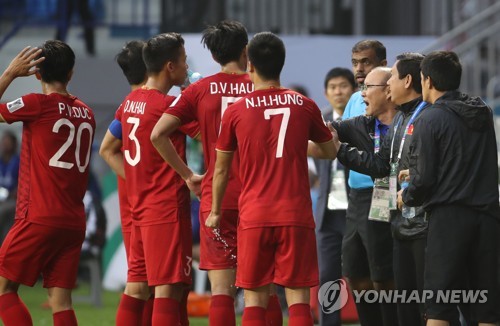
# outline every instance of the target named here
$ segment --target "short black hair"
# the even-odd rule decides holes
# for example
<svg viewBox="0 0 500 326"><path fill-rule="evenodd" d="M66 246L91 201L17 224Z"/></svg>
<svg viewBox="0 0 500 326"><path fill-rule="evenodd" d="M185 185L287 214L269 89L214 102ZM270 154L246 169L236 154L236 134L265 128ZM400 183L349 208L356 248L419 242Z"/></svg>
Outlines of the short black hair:
<svg viewBox="0 0 500 326"><path fill-rule="evenodd" d="M170 61L174 62L178 60L181 53L181 49L184 45L184 40L180 34L171 32L172 33L165 33L157 35L148 40L143 48L143 58L148 74L155 74L161 71L166 63Z"/></svg>
<svg viewBox="0 0 500 326"><path fill-rule="evenodd" d="M386 49L385 47L380 41L368 39L369 40L363 40L358 42L354 45L352 49L352 53L355 53L371 49L373 49L377 58L380 62L384 60L386 60Z"/></svg>
<svg viewBox="0 0 500 326"><path fill-rule="evenodd" d="M45 60L37 64L38 71L41 76L42 81L47 83L56 82L67 84L70 78L70 74L73 69L75 62L75 55L72 49L64 42L57 40L47 40L38 48L42 50L39 57L45 57Z"/></svg>
<svg viewBox="0 0 500 326"><path fill-rule="evenodd" d="M353 72L349 69L340 67L336 67L334 68L333 68L326 74L324 82L324 88L326 91L328 84L329 81L334 78L341 77L345 78L351 85L354 90L356 87L356 83L355 81Z"/></svg>
<svg viewBox="0 0 500 326"><path fill-rule="evenodd" d="M134 41L127 42L119 53L118 53L115 58L127 80L130 85L136 85L140 84L144 82L146 78L146 67L143 58L142 53L145 42L138 40L132 40Z"/></svg>
<svg viewBox="0 0 500 326"><path fill-rule="evenodd" d="M201 41L205 47L209 49L216 62L223 65L233 61L237 61L248 43L248 36L247 31L243 24L237 21L232 21L224 20L215 25L208 26L202 33L202 39Z"/></svg>
<svg viewBox="0 0 500 326"><path fill-rule="evenodd" d="M430 77L433 85L437 90L443 92L457 90L460 85L462 71L462 67L459 58L455 52L449 51L434 51L425 56L421 64L421 71L424 78Z"/></svg>
<svg viewBox="0 0 500 326"><path fill-rule="evenodd" d="M420 68L421 63L424 58L423 54L412 52L406 52L401 54L396 57L397 62L396 66L399 74L398 78L402 79L409 75L412 77L412 87L417 93L421 94L422 92Z"/></svg>
<svg viewBox="0 0 500 326"><path fill-rule="evenodd" d="M259 75L266 80L275 80L279 79L281 71L284 65L286 53L285 47L283 41L276 35L270 32L262 32L254 35L254 36L249 43L248 48L248 54L249 60L255 67Z"/></svg>

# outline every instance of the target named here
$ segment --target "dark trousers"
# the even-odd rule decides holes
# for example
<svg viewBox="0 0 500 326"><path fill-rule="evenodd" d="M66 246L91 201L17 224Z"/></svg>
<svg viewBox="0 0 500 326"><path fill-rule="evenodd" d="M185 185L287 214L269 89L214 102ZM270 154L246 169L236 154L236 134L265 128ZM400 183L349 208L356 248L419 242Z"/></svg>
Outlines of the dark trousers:
<svg viewBox="0 0 500 326"><path fill-rule="evenodd" d="M95 54L95 42L93 17L90 9L88 0L58 0L58 25L56 39L63 41L66 41L68 30L71 23L71 19L74 7L74 1L77 1L77 10L81 19L82 24L84 28L84 36L86 49L87 53L92 55Z"/></svg>
<svg viewBox="0 0 500 326"><path fill-rule="evenodd" d="M394 250L393 252L394 266L394 274L396 290L405 290L409 292L417 289L421 294L423 290L424 264L425 260L426 237L418 239L410 240L403 240L393 239ZM416 303L398 303L397 308L399 325L417 326L421 326L425 325L424 316L424 305Z"/></svg>
<svg viewBox="0 0 500 326"><path fill-rule="evenodd" d="M334 281L342 277L341 263L342 243L346 220L346 210L336 210L334 211L326 209L324 218L322 223L316 230L320 280L320 286L330 281ZM325 313L320 306L320 325L329 326L341 326L340 311L336 311L332 313Z"/></svg>
<svg viewBox="0 0 500 326"><path fill-rule="evenodd" d="M500 238L500 224L496 218L485 213L466 206L458 205L443 205L434 207L430 215L425 262L424 288L436 292L440 290L462 290L467 289L487 291L487 300L483 302L470 303L464 307L470 309L471 320L486 323L494 323L500 320L499 304L500 294L497 283L498 273L497 265L498 255L498 242ZM436 298L426 301L426 313L429 319L448 320L453 320L456 313L456 304L439 302Z"/></svg>

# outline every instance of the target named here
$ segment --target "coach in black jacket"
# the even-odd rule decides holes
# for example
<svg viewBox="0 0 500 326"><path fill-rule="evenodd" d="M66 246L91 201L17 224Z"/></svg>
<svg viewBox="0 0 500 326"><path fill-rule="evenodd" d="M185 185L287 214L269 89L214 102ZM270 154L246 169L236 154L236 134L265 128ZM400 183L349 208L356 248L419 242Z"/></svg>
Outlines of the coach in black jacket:
<svg viewBox="0 0 500 326"><path fill-rule="evenodd" d="M392 252L392 238L389 223L377 221L368 220L371 203L372 189L351 189L349 195L349 205L347 211L345 232L342 247L342 268L343 274L348 280L353 290L368 290L372 287L377 290L386 289L393 289ZM395 105L390 102L387 81L390 77L390 69L385 67L374 68L367 76L362 89L362 95L366 105L367 116L360 116L342 121L333 123L333 127L337 130L340 141L356 145L361 151L374 152L375 129L379 128L381 142L383 142L390 124L391 124L396 113ZM378 307L374 304L369 304L362 302L356 303L361 325L397 325L396 309L395 305L383 303Z"/></svg>
<svg viewBox="0 0 500 326"><path fill-rule="evenodd" d="M398 205L421 206L429 213L429 225L425 263L424 288L433 291L434 297L426 302L427 325L435 325L453 319L454 305L436 301L437 290L466 289L461 279L465 271L471 273L471 288L475 290L487 290L487 301L473 306L473 314L479 323L494 323L500 320L497 282L498 268L497 263L500 214L498 184L497 149L491 109L479 98L470 97L457 91L460 83L462 69L457 55L453 52L439 51L427 55L421 65L423 99L433 105L424 111L416 122L410 148L410 185L398 195Z"/></svg>
<svg viewBox="0 0 500 326"><path fill-rule="evenodd" d="M396 57L396 61L391 70L392 75L388 82L392 102L397 105L397 113L389 131L382 144L380 151L376 154L371 151L362 151L347 144L343 144L340 149L338 155L339 160L349 168L361 173L370 175L374 178L387 177L390 173L390 162L397 163L398 172L409 168L409 149L413 131L413 123L428 105L422 101L421 90L420 65L424 56L417 53L404 53ZM427 222L425 218L425 213L421 207L417 207L415 216L411 218L404 218L399 210L391 210L391 221L394 250L394 276L397 290L403 291L423 290L424 260L427 231ZM425 325L423 304L413 303L398 303L398 319L400 325L411 326L418 326ZM456 321L458 323L458 311Z"/></svg>

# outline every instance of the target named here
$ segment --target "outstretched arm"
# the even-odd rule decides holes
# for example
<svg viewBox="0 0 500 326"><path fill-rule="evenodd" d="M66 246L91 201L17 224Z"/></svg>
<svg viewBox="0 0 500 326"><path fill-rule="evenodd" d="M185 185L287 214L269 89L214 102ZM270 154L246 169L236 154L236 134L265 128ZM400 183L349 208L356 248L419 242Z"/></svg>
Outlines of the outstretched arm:
<svg viewBox="0 0 500 326"><path fill-rule="evenodd" d="M201 195L201 184L202 176L193 173L191 170L181 158L175 149L169 137L180 125L180 120L172 115L164 113L155 126L151 134L151 140L154 146L162 157L185 181L190 190L198 197Z"/></svg>

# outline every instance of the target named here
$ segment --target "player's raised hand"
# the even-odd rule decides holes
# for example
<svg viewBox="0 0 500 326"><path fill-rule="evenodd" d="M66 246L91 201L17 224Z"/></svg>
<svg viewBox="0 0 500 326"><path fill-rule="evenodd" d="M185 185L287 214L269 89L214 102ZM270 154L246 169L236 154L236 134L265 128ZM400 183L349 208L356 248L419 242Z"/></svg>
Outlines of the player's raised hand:
<svg viewBox="0 0 500 326"><path fill-rule="evenodd" d="M35 47L28 46L19 52L19 54L14 58L6 69L6 73L10 74L14 78L28 76L35 74L38 69L34 67L39 63L46 59L43 57L36 59L40 54L42 50Z"/></svg>
<svg viewBox="0 0 500 326"><path fill-rule="evenodd" d="M206 221L205 222L205 226L209 228L214 228L214 229L219 227L221 216L221 215L219 212L218 214L211 211Z"/></svg>
<svg viewBox="0 0 500 326"><path fill-rule="evenodd" d="M199 198L201 197L201 183L203 179L204 175L200 175L196 174L193 173L190 177L188 177L185 181L189 189Z"/></svg>

